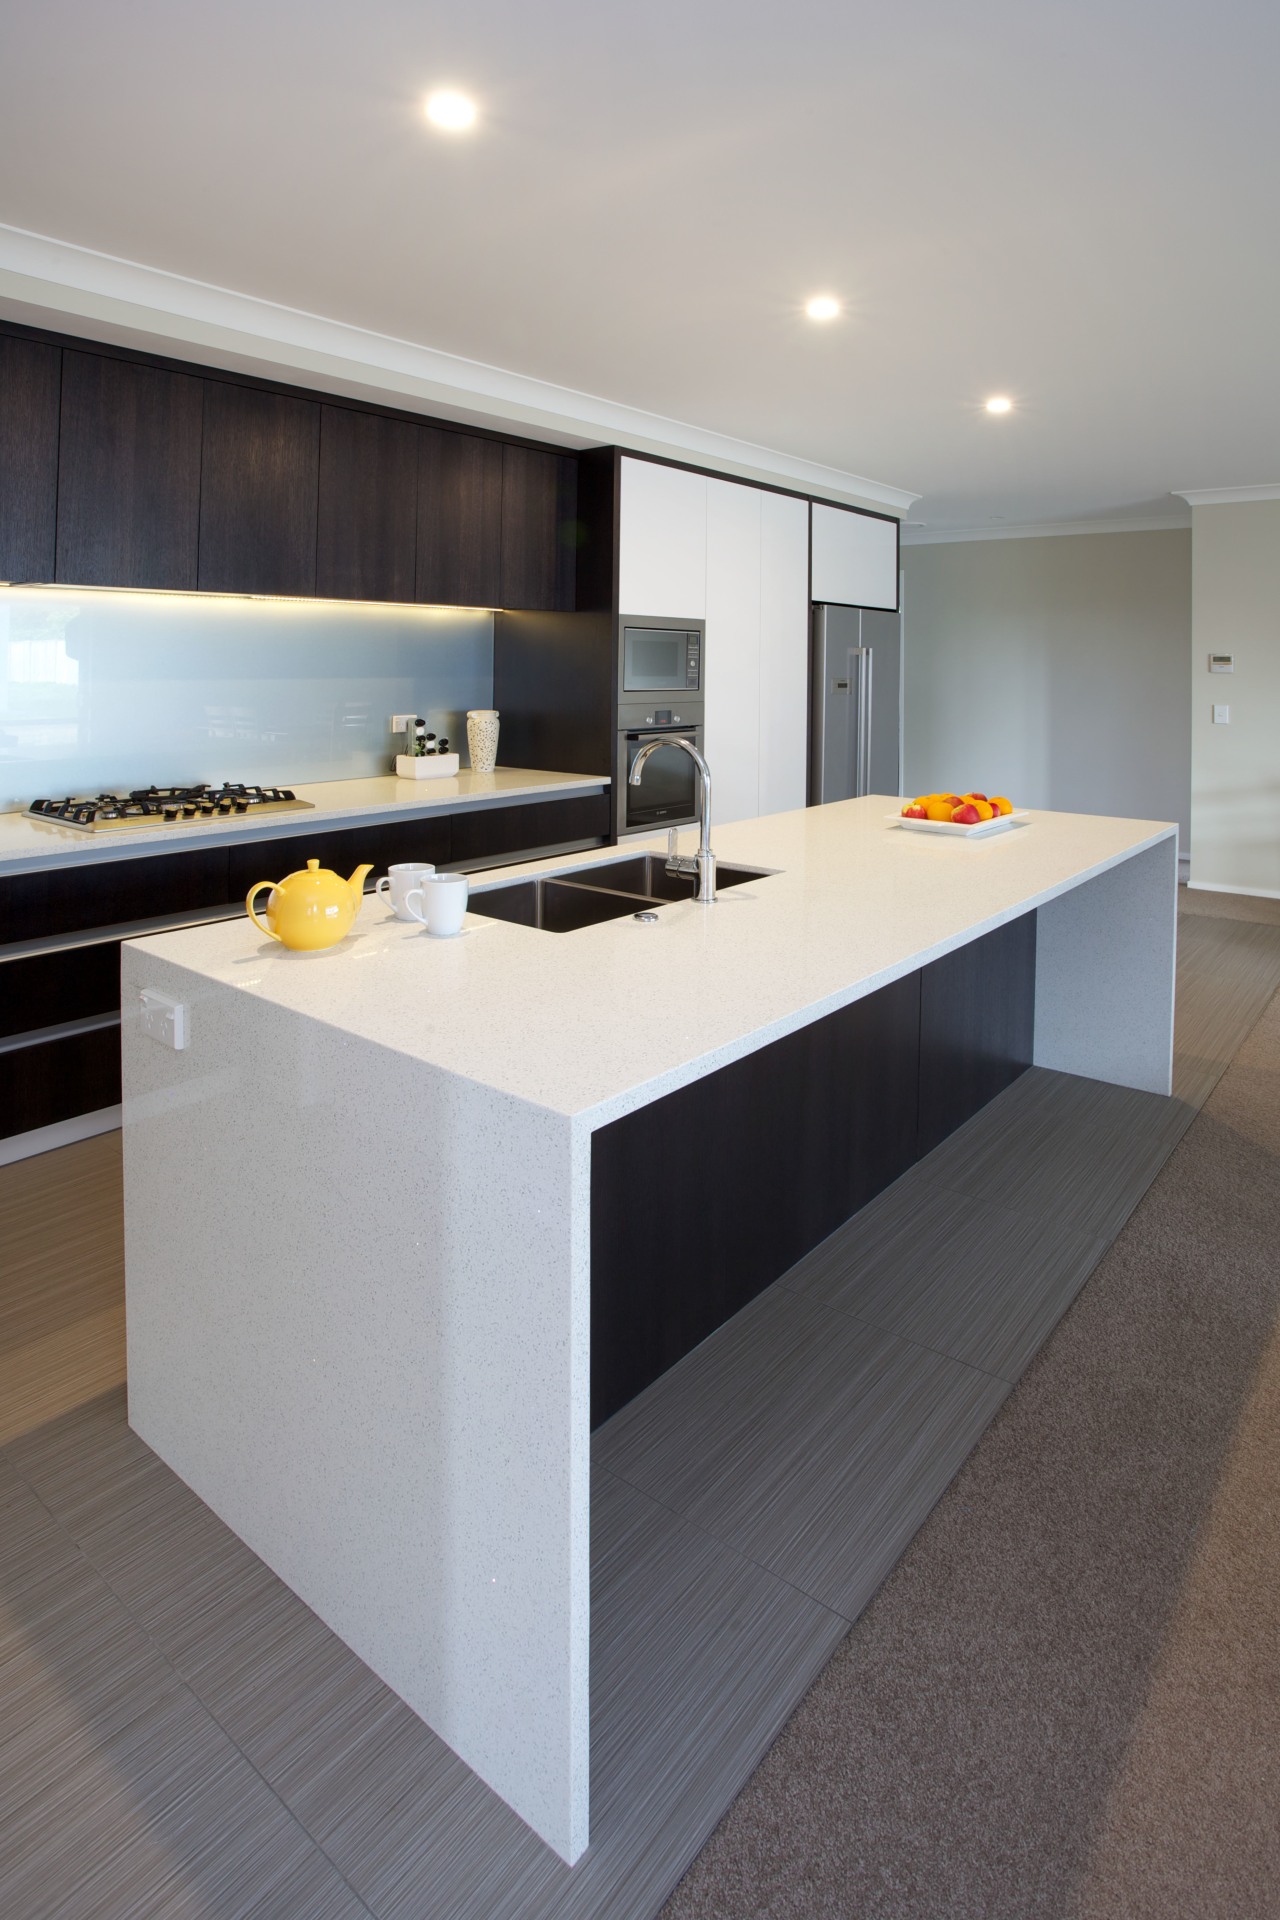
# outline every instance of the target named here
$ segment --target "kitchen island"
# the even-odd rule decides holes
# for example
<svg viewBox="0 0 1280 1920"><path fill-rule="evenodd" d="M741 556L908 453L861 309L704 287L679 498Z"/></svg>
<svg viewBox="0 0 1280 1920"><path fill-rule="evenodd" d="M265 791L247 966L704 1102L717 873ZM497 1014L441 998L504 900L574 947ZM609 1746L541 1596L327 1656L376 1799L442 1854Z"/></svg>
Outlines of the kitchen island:
<svg viewBox="0 0 1280 1920"><path fill-rule="evenodd" d="M802 1123L824 1059L846 1060L823 1084L822 1130L839 1125L838 1088L856 1092L860 1048L911 1121L907 1155L1030 1062L1167 1094L1171 1059L1177 834L1161 824L1044 814L991 840L956 842L890 828L892 801L875 798L739 824L715 834L719 856L767 871L704 908L688 900L560 936L485 918L480 888L462 937L440 943L369 908L344 946L322 955L282 954L240 921L153 938L125 948L125 1129L130 1418L137 1431L566 1860L587 1844L589 1617L587 1535L593 1298L622 1276L637 1221L649 1223L636 1272L658 1275L682 1256L667 1226L665 1181L700 1195L703 1222L783 1218L791 1236L756 1235L779 1258L830 1229L833 1194L857 1194L862 1145L885 1129L855 1127L843 1167L797 1197L744 1182L759 1131L740 1115L734 1073L751 1073L783 1136ZM135 994L145 984L187 1006L189 1045L175 1054L142 1035ZM711 1132L692 1130L680 1103L725 1088ZM600 865L599 853L540 863L547 873ZM620 1187L630 1164L642 1207Z"/></svg>

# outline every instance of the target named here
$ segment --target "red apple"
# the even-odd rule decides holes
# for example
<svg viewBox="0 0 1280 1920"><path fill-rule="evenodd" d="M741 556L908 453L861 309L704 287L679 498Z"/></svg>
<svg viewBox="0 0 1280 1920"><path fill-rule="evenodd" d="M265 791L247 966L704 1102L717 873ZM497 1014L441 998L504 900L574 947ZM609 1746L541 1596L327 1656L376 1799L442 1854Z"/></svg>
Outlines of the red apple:
<svg viewBox="0 0 1280 1920"><path fill-rule="evenodd" d="M982 817L975 805L966 803L954 809L951 816L953 824L966 825L975 825L981 822Z"/></svg>
<svg viewBox="0 0 1280 1920"><path fill-rule="evenodd" d="M903 807L901 811L904 818L919 819L928 819L926 807L918 803L912 803Z"/></svg>

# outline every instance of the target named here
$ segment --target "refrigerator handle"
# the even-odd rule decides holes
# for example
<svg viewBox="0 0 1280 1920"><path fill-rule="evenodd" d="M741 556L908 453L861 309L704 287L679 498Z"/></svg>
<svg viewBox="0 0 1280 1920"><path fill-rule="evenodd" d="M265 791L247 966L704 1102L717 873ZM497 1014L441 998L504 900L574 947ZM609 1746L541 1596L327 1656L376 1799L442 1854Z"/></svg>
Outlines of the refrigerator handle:
<svg viewBox="0 0 1280 1920"><path fill-rule="evenodd" d="M854 794L860 798L869 792L871 749L872 654L871 647L862 646L854 650L857 660L857 708L854 773Z"/></svg>

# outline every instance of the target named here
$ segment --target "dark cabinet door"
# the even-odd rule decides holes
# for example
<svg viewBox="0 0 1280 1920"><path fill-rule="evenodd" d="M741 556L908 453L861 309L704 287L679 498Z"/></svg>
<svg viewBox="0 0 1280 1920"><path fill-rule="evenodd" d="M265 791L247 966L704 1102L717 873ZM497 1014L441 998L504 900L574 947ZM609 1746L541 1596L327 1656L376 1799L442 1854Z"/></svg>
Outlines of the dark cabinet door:
<svg viewBox="0 0 1280 1920"><path fill-rule="evenodd" d="M63 358L56 577L60 581L121 587L195 590L197 581L203 382L191 376L98 355L66 350Z"/></svg>
<svg viewBox="0 0 1280 1920"><path fill-rule="evenodd" d="M574 605L577 459L522 446L506 445L503 449L501 569L501 605L506 608L540 611L569 611Z"/></svg>
<svg viewBox="0 0 1280 1920"><path fill-rule="evenodd" d="M207 380L204 384L204 420L200 514L199 585L201 590L310 596L315 594L320 405L288 395Z"/></svg>
<svg viewBox="0 0 1280 1920"><path fill-rule="evenodd" d="M341 407L321 407L316 593L322 597L409 602L414 601L418 474L418 429L411 423Z"/></svg>
<svg viewBox="0 0 1280 1920"><path fill-rule="evenodd" d="M43 343L0 336L0 581L50 581L54 577L60 373L61 349Z"/></svg>
<svg viewBox="0 0 1280 1920"><path fill-rule="evenodd" d="M488 607L502 605L503 448L500 442L426 426L419 429L418 519L416 597L421 602L445 605Z"/></svg>

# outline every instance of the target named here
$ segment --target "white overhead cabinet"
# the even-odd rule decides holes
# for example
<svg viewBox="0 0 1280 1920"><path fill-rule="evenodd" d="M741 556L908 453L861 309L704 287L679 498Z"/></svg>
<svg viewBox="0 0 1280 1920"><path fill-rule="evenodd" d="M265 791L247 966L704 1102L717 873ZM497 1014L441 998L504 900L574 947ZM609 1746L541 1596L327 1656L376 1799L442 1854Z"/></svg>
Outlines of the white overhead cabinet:
<svg viewBox="0 0 1280 1920"><path fill-rule="evenodd" d="M812 598L814 602L893 610L898 608L898 522L815 502L812 509Z"/></svg>
<svg viewBox="0 0 1280 1920"><path fill-rule="evenodd" d="M624 457L621 464L620 609L622 615L705 618L705 753L713 775L714 820L723 822L802 807L806 799L809 591L808 502L788 496Z"/></svg>

